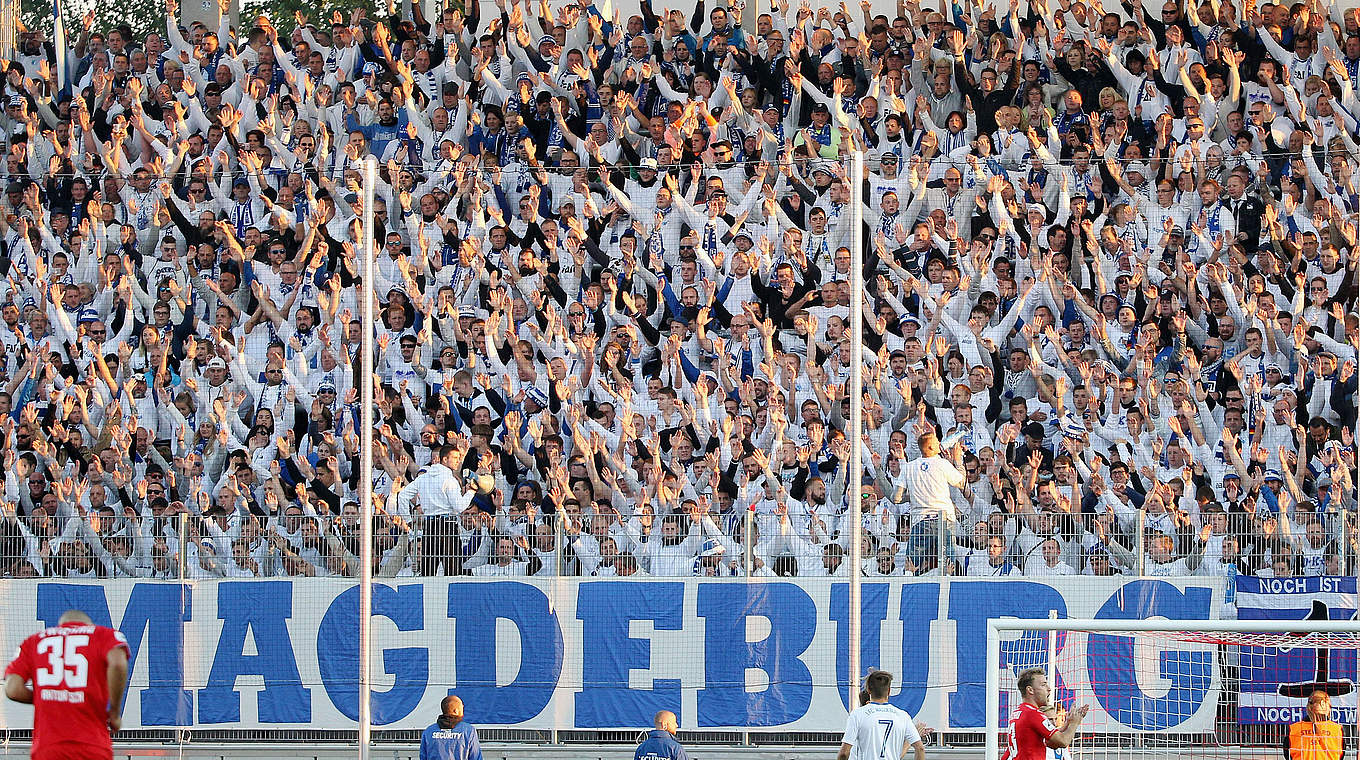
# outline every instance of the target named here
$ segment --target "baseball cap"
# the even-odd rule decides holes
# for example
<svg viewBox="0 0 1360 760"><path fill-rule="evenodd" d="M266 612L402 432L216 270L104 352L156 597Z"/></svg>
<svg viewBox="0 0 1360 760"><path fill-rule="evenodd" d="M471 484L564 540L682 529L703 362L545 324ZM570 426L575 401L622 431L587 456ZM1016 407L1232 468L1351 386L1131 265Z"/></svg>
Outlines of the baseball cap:
<svg viewBox="0 0 1360 760"><path fill-rule="evenodd" d="M656 159L651 157L643 159L640 163L640 168L645 169L658 170L658 163Z"/></svg>

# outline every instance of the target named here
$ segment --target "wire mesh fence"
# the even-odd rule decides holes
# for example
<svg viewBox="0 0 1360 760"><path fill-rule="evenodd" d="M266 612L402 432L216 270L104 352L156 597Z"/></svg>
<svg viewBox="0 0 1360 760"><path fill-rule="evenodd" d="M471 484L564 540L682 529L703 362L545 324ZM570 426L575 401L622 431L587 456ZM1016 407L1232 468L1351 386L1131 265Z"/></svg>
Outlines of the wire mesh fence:
<svg viewBox="0 0 1360 760"><path fill-rule="evenodd" d="M453 519L379 514L374 521L375 578L383 580L416 577L713 578L848 578L847 514L792 513L769 504L742 510L695 501L674 511L644 507L627 516L612 508L595 513L563 512L543 515L516 505L498 516L472 509ZM1270 535L1263 527L1279 518L1264 515L1252 521L1205 520L1203 543L1227 541L1239 549L1227 558L1177 548L1185 536L1174 531L1167 514L1132 509L1127 517L1037 513L1027 522L1006 521L1001 511L966 528L892 514L897 505L866 492L861 501L864 578L957 576L1054 578L1080 574L1139 577L1168 574L1163 567L1173 558L1188 557L1192 561L1172 567L1184 574L1231 576L1267 566L1279 577L1346 574L1354 566L1354 513L1333 510L1285 535ZM126 509L121 516L105 509L61 516L44 512L0 518L0 565L6 578L207 580L217 578L359 577L359 515L351 503L338 514L229 515Z"/></svg>

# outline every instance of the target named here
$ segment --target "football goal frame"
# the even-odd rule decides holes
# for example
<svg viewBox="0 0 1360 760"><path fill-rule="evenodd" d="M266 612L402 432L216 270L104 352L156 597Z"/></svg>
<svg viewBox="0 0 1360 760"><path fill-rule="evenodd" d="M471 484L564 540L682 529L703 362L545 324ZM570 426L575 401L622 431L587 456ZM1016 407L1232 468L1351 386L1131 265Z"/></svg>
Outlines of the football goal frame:
<svg viewBox="0 0 1360 760"><path fill-rule="evenodd" d="M1360 620L1184 620L1152 619L1146 620L1053 618L1039 619L995 618L988 621L985 659L986 685L984 760L998 760L1007 726L1003 720L999 726L1002 691L1014 691L1014 679L1019 673L1010 666L1003 671L1001 656L1003 636L1016 633L1047 633L1047 668L1051 680L1057 651L1056 642L1059 634L1069 633L1137 636L1141 633L1168 634L1175 640L1200 645L1232 644L1241 646L1289 648L1304 647L1329 650L1356 648L1360 641ZM1270 635L1292 635L1273 644ZM1278 744L1272 755L1279 758Z"/></svg>

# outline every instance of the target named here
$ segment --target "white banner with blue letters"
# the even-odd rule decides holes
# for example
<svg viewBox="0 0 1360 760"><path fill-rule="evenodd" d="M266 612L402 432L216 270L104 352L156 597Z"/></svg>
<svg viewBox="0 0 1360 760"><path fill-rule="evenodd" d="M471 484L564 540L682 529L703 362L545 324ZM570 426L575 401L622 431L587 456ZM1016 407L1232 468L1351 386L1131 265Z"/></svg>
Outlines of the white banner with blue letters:
<svg viewBox="0 0 1360 760"><path fill-rule="evenodd" d="M649 726L656 710L673 710L683 729L839 731L846 716L848 583L834 579L516 580L400 579L374 587L373 721L387 728L422 728L434 721L441 698L455 692L465 701L467 719L476 725L550 729L629 729ZM73 607L125 632L134 655L124 727L353 729L357 718L357 586L341 579L150 582L2 581L6 613L0 617L0 643L11 647ZM862 663L896 673L894 702L938 729L974 731L984 726L986 623L989 616L1206 619L1215 616L1223 597L1222 579L1132 579L1083 577L1043 579L867 579L862 586ZM1133 642L1123 636L1080 636L1085 657L1058 657L1059 692L1094 707L1090 725L1119 730L1192 732L1211 728L1219 689L1213 652L1169 652L1158 658L1160 673L1116 666L1112 680L1108 663L1132 662ZM1008 634L1001 651L1005 685L1019 669L1047 663L1047 633ZM31 727L29 708L6 701L0 711L0 728ZM1100 657L1102 675L1095 680L1085 670Z"/></svg>

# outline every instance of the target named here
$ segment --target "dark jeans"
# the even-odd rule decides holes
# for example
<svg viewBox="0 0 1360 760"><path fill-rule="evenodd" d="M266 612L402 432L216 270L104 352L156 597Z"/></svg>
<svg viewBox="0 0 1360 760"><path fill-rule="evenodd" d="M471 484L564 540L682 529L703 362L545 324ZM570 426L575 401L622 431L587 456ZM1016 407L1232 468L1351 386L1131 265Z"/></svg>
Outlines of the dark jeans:
<svg viewBox="0 0 1360 760"><path fill-rule="evenodd" d="M458 518L453 516L426 516L424 520L418 573L423 576L437 576L441 561L446 575L461 575L463 560L461 556L457 525Z"/></svg>

